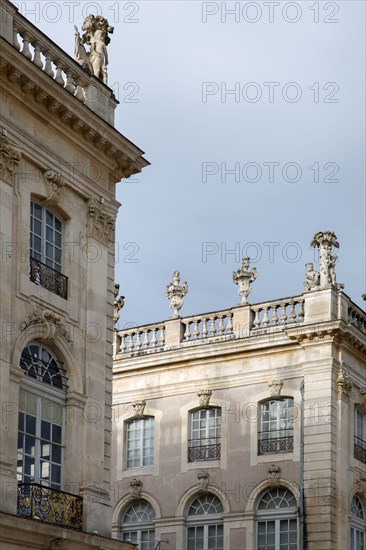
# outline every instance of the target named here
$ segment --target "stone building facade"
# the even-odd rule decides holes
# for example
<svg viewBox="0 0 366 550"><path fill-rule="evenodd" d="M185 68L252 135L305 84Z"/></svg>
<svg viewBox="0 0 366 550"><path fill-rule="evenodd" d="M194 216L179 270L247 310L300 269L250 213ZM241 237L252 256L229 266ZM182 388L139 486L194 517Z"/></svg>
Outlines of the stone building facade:
<svg viewBox="0 0 366 550"><path fill-rule="evenodd" d="M1 345L0 500L0 547L5 550L32 548L89 549L93 548L130 549L131 545L112 540L110 491L111 443L112 355L114 286L114 224L119 205L115 198L115 186L120 180L140 171L149 163L142 156L143 152L114 128L114 112L118 102L107 85L105 67L96 67L101 78L79 59L75 61L20 14L9 0L0 0L0 82L1 104L0 132L1 252L0 273ZM89 18L82 29L92 34L95 18ZM106 31L99 31L99 40L105 40L109 26ZM101 17L97 25L107 25ZM79 54L87 53L81 44Z"/></svg>
<svg viewBox="0 0 366 550"><path fill-rule="evenodd" d="M366 314L343 292L343 285L336 283L334 248L339 246L332 231L315 234L312 245L319 248L320 270L315 272L313 264L307 264L304 292L300 295L252 305L246 302L257 273L249 268L249 259L244 259L242 268L232 274L243 302L234 308L188 317L179 317L178 312L189 286L181 284L177 271L167 290L174 316L166 321L115 332L115 351L113 377L113 531L116 538L138 542L142 550L301 550L364 550L366 538Z"/></svg>

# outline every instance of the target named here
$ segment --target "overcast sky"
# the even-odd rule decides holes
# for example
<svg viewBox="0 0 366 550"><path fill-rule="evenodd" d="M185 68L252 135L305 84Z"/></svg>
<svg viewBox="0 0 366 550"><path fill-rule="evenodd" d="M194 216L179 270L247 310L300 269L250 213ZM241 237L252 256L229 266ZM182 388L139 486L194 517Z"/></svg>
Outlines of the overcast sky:
<svg viewBox="0 0 366 550"><path fill-rule="evenodd" d="M248 302L256 303L302 293L306 262L316 259L309 244L316 231L334 230L340 243L337 281L345 283L345 292L362 307L361 293L366 292L365 255L365 5L364 1L311 2L255 2L145 1L133 2L45 1L15 1L24 15L73 56L75 23L80 29L86 13L103 14L115 28L110 47L109 81L121 103L116 113L116 128L143 150L152 167L117 186L117 199L123 204L118 215L116 280L127 300L118 326L149 323L168 318L171 312L164 290L174 270L180 270L182 280L188 282L190 288L181 313L187 315L229 308L238 303L237 288L232 282L232 270L237 269L243 256L250 256L259 273Z"/></svg>

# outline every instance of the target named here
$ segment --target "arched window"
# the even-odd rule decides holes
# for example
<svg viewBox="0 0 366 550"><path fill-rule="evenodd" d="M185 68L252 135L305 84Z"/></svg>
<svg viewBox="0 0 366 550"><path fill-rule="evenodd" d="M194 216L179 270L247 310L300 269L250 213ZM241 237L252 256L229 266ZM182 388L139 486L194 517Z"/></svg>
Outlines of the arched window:
<svg viewBox="0 0 366 550"><path fill-rule="evenodd" d="M190 412L189 421L189 431L190 435L188 443L188 462L215 460L220 459L221 453L221 409L218 407L209 407Z"/></svg>
<svg viewBox="0 0 366 550"><path fill-rule="evenodd" d="M292 492L284 488L274 488L264 493L258 503L257 510L257 550L297 550L297 505L296 500Z"/></svg>
<svg viewBox="0 0 366 550"><path fill-rule="evenodd" d="M293 452L293 438L294 406L294 402L293 398L283 398L279 399L274 399L266 401L260 404L259 410L258 427L258 455L273 453L289 452Z"/></svg>
<svg viewBox="0 0 366 550"><path fill-rule="evenodd" d="M67 380L61 364L52 352L35 341L23 349L20 361L20 367L27 373L21 383L19 405L18 442L17 469L18 481L24 483L38 483L56 489L62 489L63 469L65 404Z"/></svg>
<svg viewBox="0 0 366 550"><path fill-rule="evenodd" d="M352 500L351 505L350 511L351 515L350 540L350 550L365 550L365 545L366 521L365 512L361 501L359 497L355 495Z"/></svg>
<svg viewBox="0 0 366 550"><path fill-rule="evenodd" d="M155 532L154 528L155 512L149 503L144 500L134 501L124 513L122 516L122 524L121 528L122 536L122 541L131 542L139 546L139 550L155 550Z"/></svg>
<svg viewBox="0 0 366 550"><path fill-rule="evenodd" d="M127 469L145 467L154 465L154 417L145 417L143 418L131 420L125 423L125 466Z"/></svg>
<svg viewBox="0 0 366 550"><path fill-rule="evenodd" d="M221 501L213 494L208 493L195 499L191 504L188 510L187 519L187 550L223 550L223 525L222 521L223 507Z"/></svg>

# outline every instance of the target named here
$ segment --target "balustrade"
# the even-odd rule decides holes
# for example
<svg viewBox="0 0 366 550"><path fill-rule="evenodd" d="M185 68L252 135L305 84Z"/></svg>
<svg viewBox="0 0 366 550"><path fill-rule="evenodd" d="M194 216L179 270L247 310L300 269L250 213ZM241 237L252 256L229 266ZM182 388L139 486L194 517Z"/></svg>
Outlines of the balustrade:
<svg viewBox="0 0 366 550"><path fill-rule="evenodd" d="M348 322L355 326L360 330L365 333L366 333L366 314L354 304L353 304L349 306L348 313Z"/></svg>
<svg viewBox="0 0 366 550"><path fill-rule="evenodd" d="M253 319L252 328L257 329L279 326L287 324L303 322L304 318L304 298L290 298L290 299L277 302L269 302L261 304L255 306L251 306L251 310L253 313Z"/></svg>
<svg viewBox="0 0 366 550"><path fill-rule="evenodd" d="M225 311L205 315L197 316L190 318L182 318L183 330L183 342L191 342L200 339L206 339L221 336L233 336L233 313L230 311Z"/></svg>
<svg viewBox="0 0 366 550"><path fill-rule="evenodd" d="M165 343L165 328L164 324L160 324L156 325L152 325L120 331L118 333L119 348L117 349L117 353L129 353L147 350L156 350L163 347Z"/></svg>

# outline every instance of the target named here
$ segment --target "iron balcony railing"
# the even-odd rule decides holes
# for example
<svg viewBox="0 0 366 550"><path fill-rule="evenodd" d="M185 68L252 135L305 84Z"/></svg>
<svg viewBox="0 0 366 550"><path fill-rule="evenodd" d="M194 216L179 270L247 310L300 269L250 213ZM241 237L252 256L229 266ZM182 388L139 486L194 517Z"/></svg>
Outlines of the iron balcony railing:
<svg viewBox="0 0 366 550"><path fill-rule="evenodd" d="M26 518L40 521L42 522L81 530L83 517L83 499L79 496L59 490L54 489L35 483L18 483L17 508L17 515Z"/></svg>
<svg viewBox="0 0 366 550"><path fill-rule="evenodd" d="M211 460L219 460L221 455L221 447L220 438L212 438L208 439L192 439L188 441L188 462L202 461Z"/></svg>
<svg viewBox="0 0 366 550"><path fill-rule="evenodd" d="M366 441L356 436L354 438L354 458L355 458L365 464L366 464Z"/></svg>
<svg viewBox="0 0 366 550"><path fill-rule="evenodd" d="M64 275L36 259L31 257L30 260L30 280L35 283L60 296L65 299L67 299L68 291L68 278Z"/></svg>
<svg viewBox="0 0 366 550"><path fill-rule="evenodd" d="M258 437L258 455L268 454L273 453L293 452L294 445L294 441L293 432L288 430L280 430L282 431L264 432L259 432Z"/></svg>

